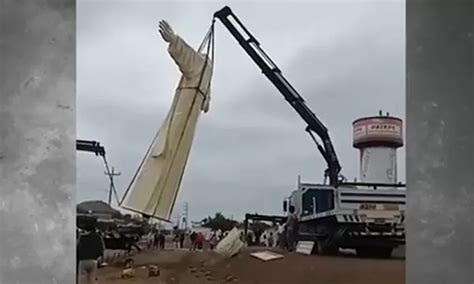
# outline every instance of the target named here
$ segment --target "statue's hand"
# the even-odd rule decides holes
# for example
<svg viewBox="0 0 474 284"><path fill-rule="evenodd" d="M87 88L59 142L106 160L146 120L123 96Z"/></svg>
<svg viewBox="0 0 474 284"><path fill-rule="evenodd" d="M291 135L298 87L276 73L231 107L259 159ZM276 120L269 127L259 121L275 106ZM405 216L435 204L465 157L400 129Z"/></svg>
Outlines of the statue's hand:
<svg viewBox="0 0 474 284"><path fill-rule="evenodd" d="M161 20L159 23L159 32L164 40L165 41L169 43L172 43L176 38L177 37L175 33L171 27L165 20Z"/></svg>

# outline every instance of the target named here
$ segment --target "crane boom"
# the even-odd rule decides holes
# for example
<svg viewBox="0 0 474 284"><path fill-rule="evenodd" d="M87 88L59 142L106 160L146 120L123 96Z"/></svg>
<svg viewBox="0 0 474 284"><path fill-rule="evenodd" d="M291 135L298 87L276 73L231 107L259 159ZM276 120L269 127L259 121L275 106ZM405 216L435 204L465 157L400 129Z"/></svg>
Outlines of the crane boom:
<svg viewBox="0 0 474 284"><path fill-rule="evenodd" d="M98 156L105 156L105 147L101 146L99 142L94 141L82 140L76 140L76 150L78 151L91 152Z"/></svg>
<svg viewBox="0 0 474 284"><path fill-rule="evenodd" d="M228 6L226 6L214 14L214 18L218 18L251 58L256 63L263 73L273 84L277 88L287 101L307 124L306 130L311 136L317 145L318 149L324 158L328 166L327 173L331 185L337 186L339 182L339 175L341 168L334 148L328 133L327 129L306 104L303 98L291 84L286 79L278 67L265 52L260 46L259 42L255 38L240 21ZM319 136L322 142L322 146L314 137L313 132ZM239 31L238 26L245 34L245 36ZM238 25L236 26L232 21L232 20Z"/></svg>

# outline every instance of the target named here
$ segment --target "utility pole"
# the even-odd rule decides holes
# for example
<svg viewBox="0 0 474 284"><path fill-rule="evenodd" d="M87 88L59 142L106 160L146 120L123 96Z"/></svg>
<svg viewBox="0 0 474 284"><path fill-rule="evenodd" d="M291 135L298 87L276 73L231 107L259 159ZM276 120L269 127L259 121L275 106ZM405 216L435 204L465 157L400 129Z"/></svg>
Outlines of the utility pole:
<svg viewBox="0 0 474 284"><path fill-rule="evenodd" d="M184 203L183 214L183 218L182 216L183 220L184 226L185 231L187 231L188 227L188 219L189 215L188 210L188 203L186 202Z"/></svg>
<svg viewBox="0 0 474 284"><path fill-rule="evenodd" d="M111 206L112 200L112 195L115 191L115 188L113 180L115 176L119 176L122 174L119 172L115 172L114 166L113 168L112 166L111 172L107 173L108 172L104 172L105 175L109 176L110 180L109 190L108 195L108 205Z"/></svg>
<svg viewBox="0 0 474 284"><path fill-rule="evenodd" d="M176 227L178 231L180 228L180 226L181 222L180 224L181 214L178 214L177 223Z"/></svg>

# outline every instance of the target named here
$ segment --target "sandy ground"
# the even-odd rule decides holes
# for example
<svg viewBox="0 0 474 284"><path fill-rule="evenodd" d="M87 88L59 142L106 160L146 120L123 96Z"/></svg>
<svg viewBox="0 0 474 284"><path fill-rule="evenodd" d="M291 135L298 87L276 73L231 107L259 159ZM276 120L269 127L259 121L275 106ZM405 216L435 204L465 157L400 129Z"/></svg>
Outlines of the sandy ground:
<svg viewBox="0 0 474 284"><path fill-rule="evenodd" d="M120 263L99 270L99 284L188 284L231 283L254 284L286 284L290 283L299 284L381 284L404 284L405 266L404 260L399 258L385 260L377 259L362 259L346 254L335 257L309 256L300 255L295 253L287 254L280 260L265 262L251 257L249 253L258 249L245 249L235 258L225 259L212 252L190 252L185 250L148 251L133 257L136 267L136 277L132 279L120 279L122 268ZM157 277L148 277L148 270L142 267L151 264L158 265L161 275Z"/></svg>

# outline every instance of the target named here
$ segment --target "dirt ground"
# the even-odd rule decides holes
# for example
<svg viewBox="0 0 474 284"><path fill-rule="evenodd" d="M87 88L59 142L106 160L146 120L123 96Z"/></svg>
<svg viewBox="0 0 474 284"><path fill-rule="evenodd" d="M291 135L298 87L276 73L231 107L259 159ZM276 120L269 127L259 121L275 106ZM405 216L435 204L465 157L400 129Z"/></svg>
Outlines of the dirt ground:
<svg viewBox="0 0 474 284"><path fill-rule="evenodd" d="M232 259L225 259L212 252L191 252L183 250L148 251L135 256L136 275L134 279L120 279L122 268L120 263L99 269L99 284L199 284L222 283L260 284L363 284L404 284L405 261L401 259L362 259L345 254L336 257L308 256L293 253L285 254L283 259L265 262L252 257L248 254L257 249L246 249ZM157 265L160 269L161 276L152 278L148 276L148 269L144 267L151 264Z"/></svg>

